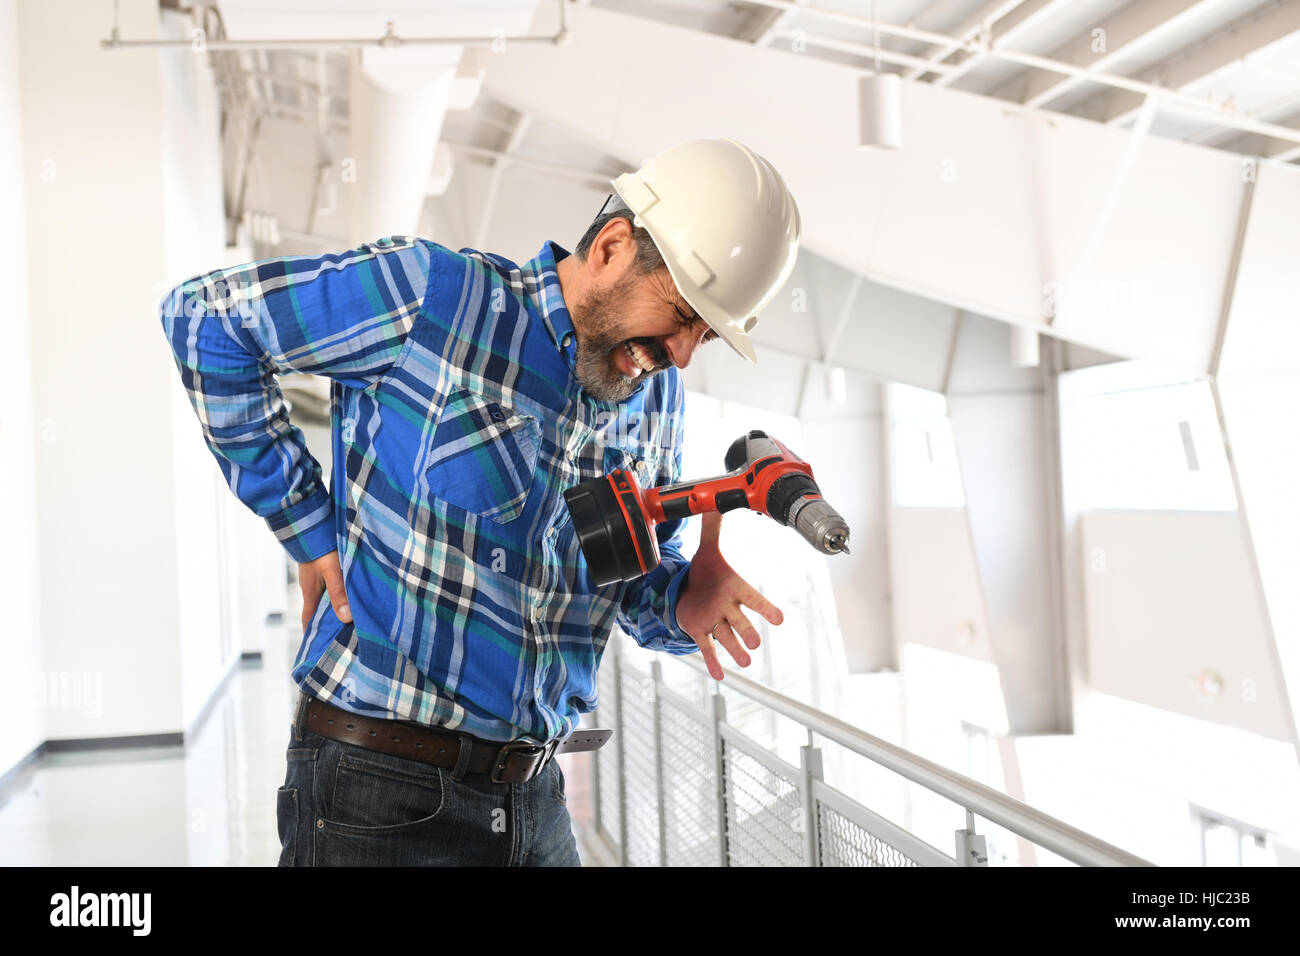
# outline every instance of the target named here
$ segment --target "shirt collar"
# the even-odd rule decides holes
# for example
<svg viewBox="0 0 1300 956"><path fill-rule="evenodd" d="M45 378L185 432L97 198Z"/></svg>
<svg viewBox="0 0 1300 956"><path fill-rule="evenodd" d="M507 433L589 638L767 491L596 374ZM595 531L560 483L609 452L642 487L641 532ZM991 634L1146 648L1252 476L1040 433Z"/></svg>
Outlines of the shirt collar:
<svg viewBox="0 0 1300 956"><path fill-rule="evenodd" d="M563 297L556 266L571 254L558 244L548 240L534 258L523 265L522 270L534 278L535 284L534 300L539 309L543 323L555 344L569 366L574 367L576 348L576 339L570 314Z"/></svg>
<svg viewBox="0 0 1300 956"><path fill-rule="evenodd" d="M558 277L557 264L569 256L570 252L549 239L534 258L523 264L522 271L533 279L536 291L531 294L539 309L543 323L569 369L576 373L576 336L569 311L564 299ZM647 383L642 381L633 392L633 396L643 392Z"/></svg>

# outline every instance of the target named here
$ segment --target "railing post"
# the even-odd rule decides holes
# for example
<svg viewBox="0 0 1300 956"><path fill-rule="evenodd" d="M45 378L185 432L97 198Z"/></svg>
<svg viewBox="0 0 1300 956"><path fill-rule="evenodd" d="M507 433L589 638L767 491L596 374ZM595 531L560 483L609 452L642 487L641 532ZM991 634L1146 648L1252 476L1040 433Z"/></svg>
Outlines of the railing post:
<svg viewBox="0 0 1300 956"><path fill-rule="evenodd" d="M659 866L667 867L667 854L665 788L665 779L662 734L662 669L660 660L656 657L650 664L653 693L651 704L652 714L652 730L654 745L659 854Z"/></svg>
<svg viewBox="0 0 1300 956"><path fill-rule="evenodd" d="M966 828L955 831L956 841L956 858L960 866L973 867L987 867L987 853L986 838L975 832L974 815L969 808L966 812Z"/></svg>
<svg viewBox="0 0 1300 956"><path fill-rule="evenodd" d="M800 819L804 835L804 851L805 865L811 867L821 866L819 855L818 825L812 789L812 781L822 779L823 767L821 751L812 744L812 734L809 730L808 735L809 743L800 747L800 777L799 786L802 815Z"/></svg>
<svg viewBox="0 0 1300 956"><path fill-rule="evenodd" d="M626 778L626 737L623 719L622 700L623 696L621 655L616 641L613 658L615 691L614 700L614 722L615 738L618 742L618 763L617 768L619 812L619 845L620 865L626 867L628 863L628 808Z"/></svg>
<svg viewBox="0 0 1300 956"><path fill-rule="evenodd" d="M601 750L591 751L591 759L589 765L589 785L592 796L592 833L598 837L604 828L600 783L600 770ZM604 722L608 707L606 703L598 703L592 724L598 727Z"/></svg>
<svg viewBox="0 0 1300 956"><path fill-rule="evenodd" d="M726 788L729 784L726 777L724 746L720 725L726 721L726 711L725 700L715 687L715 693L709 698L711 715L711 732L715 765L715 788L717 800L717 823L719 858L719 865L726 868L729 864L729 854L727 836Z"/></svg>

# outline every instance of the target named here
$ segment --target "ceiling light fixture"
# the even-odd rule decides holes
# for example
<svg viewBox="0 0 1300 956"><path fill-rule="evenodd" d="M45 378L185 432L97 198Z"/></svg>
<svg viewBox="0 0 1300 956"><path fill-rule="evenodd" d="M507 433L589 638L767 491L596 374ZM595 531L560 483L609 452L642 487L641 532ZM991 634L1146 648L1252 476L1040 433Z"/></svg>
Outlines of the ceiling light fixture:
<svg viewBox="0 0 1300 956"><path fill-rule="evenodd" d="M859 81L859 144L861 148L899 148L902 144L901 111L901 79L898 74L881 72L879 23L876 13L876 0L871 1L871 19L873 28L875 57L874 71L861 77Z"/></svg>

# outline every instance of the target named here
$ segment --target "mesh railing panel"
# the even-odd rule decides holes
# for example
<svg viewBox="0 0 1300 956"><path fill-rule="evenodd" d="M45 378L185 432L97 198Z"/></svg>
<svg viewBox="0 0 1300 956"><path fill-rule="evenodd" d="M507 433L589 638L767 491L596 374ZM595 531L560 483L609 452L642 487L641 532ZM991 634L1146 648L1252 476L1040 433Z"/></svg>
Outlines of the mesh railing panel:
<svg viewBox="0 0 1300 956"><path fill-rule="evenodd" d="M709 706L708 698L709 692L705 678L684 664L668 659L662 669L662 679L665 686L679 694L700 709L707 710Z"/></svg>
<svg viewBox="0 0 1300 956"><path fill-rule="evenodd" d="M818 800L816 804L818 845L821 867L913 867L919 864L891 845L881 840L859 825Z"/></svg>
<svg viewBox="0 0 1300 956"><path fill-rule="evenodd" d="M627 668L622 673L619 690L623 724L622 730L627 811L627 857L624 865L641 866L660 866L658 791L653 724L653 685L649 678Z"/></svg>
<svg viewBox="0 0 1300 956"><path fill-rule="evenodd" d="M667 866L714 866L719 864L715 760L710 729L692 716L668 704L661 709Z"/></svg>
<svg viewBox="0 0 1300 956"><path fill-rule="evenodd" d="M796 783L783 775L772 771L745 753L724 742L726 785L727 832L729 864L735 866L799 866L805 863L804 858L800 796Z"/></svg>
<svg viewBox="0 0 1300 956"><path fill-rule="evenodd" d="M621 839L620 775L619 752L622 745L621 733L616 732L605 746L594 752L597 763L597 784L599 788L600 830L613 847L618 847ZM613 673L613 665L611 661L597 671L597 726L615 728L616 700L617 690Z"/></svg>

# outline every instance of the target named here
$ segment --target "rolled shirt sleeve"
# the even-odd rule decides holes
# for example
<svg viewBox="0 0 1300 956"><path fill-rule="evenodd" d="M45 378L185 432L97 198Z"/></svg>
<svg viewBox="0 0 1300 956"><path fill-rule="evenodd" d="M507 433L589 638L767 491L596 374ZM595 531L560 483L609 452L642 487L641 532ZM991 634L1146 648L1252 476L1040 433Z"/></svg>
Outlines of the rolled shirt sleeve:
<svg viewBox="0 0 1300 956"><path fill-rule="evenodd" d="M406 237L387 237L342 253L260 260L190 278L170 290L160 303L159 314L189 399L226 482L239 499L265 521L292 558L302 564L337 549L334 509L320 466L308 450L301 431L292 425L276 376L291 373L317 374L362 388L391 368L422 304L429 281L433 243Z"/></svg>

